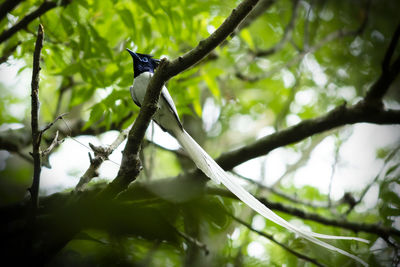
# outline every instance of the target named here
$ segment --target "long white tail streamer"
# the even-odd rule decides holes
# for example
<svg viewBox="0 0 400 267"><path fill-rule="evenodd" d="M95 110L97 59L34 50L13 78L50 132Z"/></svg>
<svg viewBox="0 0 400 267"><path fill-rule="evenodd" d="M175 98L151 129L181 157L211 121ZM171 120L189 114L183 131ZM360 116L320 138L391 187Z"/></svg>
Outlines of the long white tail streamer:
<svg viewBox="0 0 400 267"><path fill-rule="evenodd" d="M361 238L354 237L338 236L326 235L302 230L291 224L276 214L243 188L243 187L236 183L233 178L218 165L192 138L186 131L178 128L174 132L175 136L184 149L190 156L195 163L197 167L216 183L221 183L229 189L230 191L251 208L266 218L279 225L320 246L347 256L359 262L365 266L369 266L366 262L356 256L334 246L322 241L316 238L327 239L331 239L354 240L362 242L369 243L369 241Z"/></svg>

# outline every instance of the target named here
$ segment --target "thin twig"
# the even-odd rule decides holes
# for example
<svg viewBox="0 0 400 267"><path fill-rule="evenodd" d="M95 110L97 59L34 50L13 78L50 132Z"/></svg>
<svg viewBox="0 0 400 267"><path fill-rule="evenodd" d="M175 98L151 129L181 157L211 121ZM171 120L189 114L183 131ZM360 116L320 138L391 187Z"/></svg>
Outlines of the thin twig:
<svg viewBox="0 0 400 267"><path fill-rule="evenodd" d="M14 153L21 157L23 159L32 164L34 163L34 162L31 156L24 153L18 150L19 151L14 151Z"/></svg>
<svg viewBox="0 0 400 267"><path fill-rule="evenodd" d="M328 43L341 38L352 36L359 34L359 30L352 30L348 31L341 29L329 34L318 43L313 46L311 46L306 50L304 50L298 54L290 60L284 63L277 66L261 75L262 76L249 77L245 75L237 76L240 79L251 82L255 82L269 77L283 69L289 68L295 65L303 59L307 54L315 52L324 46Z"/></svg>
<svg viewBox="0 0 400 267"><path fill-rule="evenodd" d="M290 253L299 258L312 263L318 266L326 266L311 258L294 250L288 246L278 241L271 235L261 231L257 230L254 228L248 223L233 215L228 213L233 219L247 228L251 231L255 233L268 239Z"/></svg>
<svg viewBox="0 0 400 267"><path fill-rule="evenodd" d="M366 14L362 22L358 28L354 30L348 30L340 29L331 33L327 35L316 44L312 46L308 47L295 56L295 57L283 64L281 64L268 71L261 76L251 77L242 74L240 71L236 74L238 78L244 80L244 81L255 82L261 79L265 79L265 78L269 77L285 68L289 68L294 65L301 61L308 53L313 53L320 49L328 43L341 38L358 35L362 33L366 26L368 20L369 8L369 3L366 8L367 10Z"/></svg>
<svg viewBox="0 0 400 267"><path fill-rule="evenodd" d="M304 20L305 20L304 25L303 45L303 49L306 50L309 48L309 32L310 16L312 9L312 8L314 4L314 0L311 0L309 3L309 4L306 16Z"/></svg>
<svg viewBox="0 0 400 267"><path fill-rule="evenodd" d="M122 131L113 142L110 146L106 147L97 147L91 144L89 144L94 152L95 157L93 159L89 151L90 166L89 167L80 179L74 190L77 191L82 191L89 182L95 177L99 176L98 170L101 165L104 161L108 160L108 158L113 152L126 138L128 136L129 128Z"/></svg>
<svg viewBox="0 0 400 267"><path fill-rule="evenodd" d="M38 125L39 113L39 82L40 62L41 52L43 45L43 26L40 24L38 28L38 37L36 41L34 54L33 59L33 66L31 88L31 117L32 139L32 144L33 150L32 154L34 161L34 172L32 185L30 189L31 198L32 204L33 213L34 215L39 204L39 197L38 199L41 168L40 143L40 138L41 136Z"/></svg>
<svg viewBox="0 0 400 267"><path fill-rule="evenodd" d="M274 188L278 188L281 184L284 178L286 177L297 170L302 166L303 166L310 160L310 156L313 151L325 138L326 137L331 134L331 131L327 131L320 134L316 135L311 138L311 144L306 147L302 152L301 157L295 162L291 164L288 164L284 173L275 181L271 187Z"/></svg>
<svg viewBox="0 0 400 267"><path fill-rule="evenodd" d="M236 30L232 33L232 36L236 34L242 30L243 29L250 26L255 20L266 12L276 1L277 0L260 0L254 7L253 9L239 25Z"/></svg>
<svg viewBox="0 0 400 267"><path fill-rule="evenodd" d="M44 132L51 128L58 120L63 119L63 117L67 115L69 113L64 113L62 114L58 116L57 116L55 120L44 127L39 133L39 138L41 139Z"/></svg>
<svg viewBox="0 0 400 267"><path fill-rule="evenodd" d="M59 89L58 90L59 93L58 96L56 107L54 114L54 116L59 113L61 106L63 97L65 92L70 89L76 84L72 77L73 76L69 76L65 78L64 78ZM66 83L63 82L66 80Z"/></svg>
<svg viewBox="0 0 400 267"><path fill-rule="evenodd" d="M295 78L295 83L292 87L290 91L290 93L283 106L277 115L275 120L274 125L275 130L279 130L281 128L283 121L286 117L290 109L290 107L294 99L297 92L300 87L301 81L301 77L299 77L301 74L295 76L298 76L296 77Z"/></svg>
<svg viewBox="0 0 400 267"><path fill-rule="evenodd" d="M357 201L356 201L350 205L349 209L345 212L346 217L355 207L356 206L361 203L367 193L372 186L378 181L381 176L380 174L382 173L384 169L387 165L385 164L384 163L376 176L375 176L374 180L367 185L363 190L360 195L360 196ZM389 162L396 154L400 148L400 146L398 146L386 157L385 162Z"/></svg>
<svg viewBox="0 0 400 267"><path fill-rule="evenodd" d="M316 213L307 212L303 210L276 202L272 202L264 198L259 197L258 200L266 206L272 210L276 210L307 220L315 221L324 225L328 225L350 230L354 232L364 232L377 235L382 237L386 237L391 235L395 235L400 237L400 230L393 227L386 227L379 224L359 223L355 222L351 222L343 219L329 218ZM212 195L216 195L238 200L238 198L229 191L225 189L220 188L206 187L206 193Z"/></svg>
<svg viewBox="0 0 400 267"><path fill-rule="evenodd" d="M270 48L263 50L259 50L253 53L257 57L265 57L273 54L279 51L283 48L285 44L291 37L295 24L296 19L298 14L300 0L293 0L292 14L288 24L287 25L282 36L281 40L276 44Z"/></svg>
<svg viewBox="0 0 400 267"><path fill-rule="evenodd" d="M205 244L185 233L176 229L177 233L181 236L189 243L197 247L198 248L202 249L207 256L209 253L209 251L206 245L207 244Z"/></svg>
<svg viewBox="0 0 400 267"><path fill-rule="evenodd" d="M55 137L54 138L52 142L49 147L45 150L41 152L42 157L46 157L56 146L61 144L64 140L65 139L59 140L58 139L59 131L56 131Z"/></svg>
<svg viewBox="0 0 400 267"><path fill-rule="evenodd" d="M392 37L388 48L385 54L384 59L382 63L382 71L389 71L390 67L391 64L390 64L395 50L400 36L400 23L399 23L396 28L394 33Z"/></svg>

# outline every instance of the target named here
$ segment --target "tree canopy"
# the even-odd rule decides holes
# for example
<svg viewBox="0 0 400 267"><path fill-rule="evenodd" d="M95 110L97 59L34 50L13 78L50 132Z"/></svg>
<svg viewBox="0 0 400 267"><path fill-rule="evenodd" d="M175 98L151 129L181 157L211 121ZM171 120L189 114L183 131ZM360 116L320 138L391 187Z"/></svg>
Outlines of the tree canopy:
<svg viewBox="0 0 400 267"><path fill-rule="evenodd" d="M353 259L317 246L254 213L225 188L212 182L198 170L183 150L170 145L151 122L162 85L166 84L173 98L184 127L209 154L264 204L297 226L320 233L345 236L355 236L369 240L370 244L341 240L327 242L359 257L373 266L395 266L400 263L400 163L400 113L399 106L400 38L399 1L391 0L255 0L143 1L45 0L41 1L3 0L0 4L0 173L1 254L18 264L61 266L324 266L357 265ZM129 91L133 78L132 61L125 48L162 59L149 86L142 109L133 104ZM350 139L355 140L355 127L366 124L377 126L369 140L363 140L362 146L369 147L376 143L387 145L374 148L374 167L362 177L340 171L361 160L364 151L345 152ZM48 192L39 181L44 170L56 179L63 164L89 152L83 171L67 170L75 186ZM112 161L117 170L113 175L103 174L101 167L122 150L119 162ZM82 141L84 136L99 137L114 133L108 144L96 145ZM350 180L358 186L333 191L338 180ZM67 151L72 156L55 161L58 151ZM322 153L321 166L308 162ZM79 144L84 150L72 150L68 140Z"/></svg>

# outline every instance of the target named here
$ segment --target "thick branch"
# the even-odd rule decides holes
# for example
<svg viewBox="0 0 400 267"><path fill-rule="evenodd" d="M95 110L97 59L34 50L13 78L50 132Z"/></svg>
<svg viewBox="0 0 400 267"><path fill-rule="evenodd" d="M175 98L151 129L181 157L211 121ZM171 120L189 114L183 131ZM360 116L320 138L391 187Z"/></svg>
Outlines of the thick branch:
<svg viewBox="0 0 400 267"><path fill-rule="evenodd" d="M48 11L56 7L57 7L57 2L59 1L44 1L38 8L31 13L27 15L12 27L4 31L0 34L0 43L1 43L7 40L13 36L14 34L28 26L28 24ZM65 1L61 1L61 5L65 5L69 4L72 0L63 0Z"/></svg>
<svg viewBox="0 0 400 267"><path fill-rule="evenodd" d="M362 122L368 122L378 124L400 124L400 110L390 110L376 109L368 105L361 101L357 104L349 107L343 105L336 108L325 115L314 119L305 120L298 124L281 131L272 134L258 140L251 144L224 154L218 158L217 162L223 169L228 170L248 160L267 154L271 151L279 147L295 143L313 135L341 126Z"/></svg>
<svg viewBox="0 0 400 267"><path fill-rule="evenodd" d="M32 185L30 189L32 205L33 209L36 210L38 206L38 198L40 178L41 167L40 144L40 138L41 133L38 126L39 108L40 103L39 102L38 92L39 90L39 82L40 62L41 52L43 45L43 28L41 23L38 28L38 32L33 59L33 67L31 87L31 118L32 140L32 144L33 150L32 154L34 161L34 172Z"/></svg>
<svg viewBox="0 0 400 267"><path fill-rule="evenodd" d="M125 189L133 180L135 180L141 169L141 165L138 156L139 148L151 119L157 109L157 104L162 87L167 80L190 67L203 58L231 34L238 25L252 9L259 0L245 0L238 5L232 12L230 16L225 20L219 28L206 39L199 42L199 45L182 56L170 62L165 59L162 60L148 86L142 106L138 116L129 134L127 144L123 152L123 156L121 166L117 176L102 193L109 197L113 197L118 193Z"/></svg>

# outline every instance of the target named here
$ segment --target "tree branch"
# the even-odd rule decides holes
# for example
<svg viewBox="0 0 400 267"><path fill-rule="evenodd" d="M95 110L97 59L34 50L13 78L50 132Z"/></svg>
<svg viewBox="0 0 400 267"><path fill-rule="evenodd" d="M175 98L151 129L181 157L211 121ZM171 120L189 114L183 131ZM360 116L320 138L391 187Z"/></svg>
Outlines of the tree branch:
<svg viewBox="0 0 400 267"><path fill-rule="evenodd" d="M377 109L368 105L365 102L362 101L349 107L343 105L337 107L323 116L313 119L306 120L284 130L269 135L258 140L253 143L238 149L226 153L220 156L217 160L218 164L225 170L229 170L238 165L251 159L267 154L271 151L279 147L295 143L313 135L319 133L341 126L362 122L366 122L378 124L400 124L400 110L389 110Z"/></svg>
<svg viewBox="0 0 400 267"><path fill-rule="evenodd" d="M0 44L12 37L14 34L28 26L28 24L48 11L58 6L57 3L59 1L44 1L38 8L31 13L27 15L12 27L4 31L0 34ZM64 6L69 4L72 0L65 0L61 1L61 6Z"/></svg>
<svg viewBox="0 0 400 267"><path fill-rule="evenodd" d="M0 21L4 19L4 18L7 14L8 13L12 11L16 6L20 4L23 0L5 0L0 6Z"/></svg>
<svg viewBox="0 0 400 267"><path fill-rule="evenodd" d="M144 100L138 116L129 134L127 144L123 152L123 156L120 169L117 176L102 193L109 197L113 197L118 193L125 189L131 182L135 180L141 169L141 165L138 156L139 147L152 117L157 109L157 104L162 87L166 81L183 71L192 66L203 58L228 37L252 9L259 0L245 0L237 6L219 28L206 39L199 42L199 45L185 54L170 62L165 59L162 60L148 86Z"/></svg>
<svg viewBox="0 0 400 267"><path fill-rule="evenodd" d="M37 37L33 59L33 66L31 88L31 118L32 140L32 144L33 150L32 154L34 161L34 168L33 181L30 190L32 204L33 214L35 213L37 208L39 204L39 198L38 198L40 178L41 168L40 141L41 136L38 125L39 111L39 99L38 95L39 91L39 82L40 62L41 52L43 45L43 26L39 24Z"/></svg>
<svg viewBox="0 0 400 267"><path fill-rule="evenodd" d="M56 119L52 122L45 126L45 128L40 131L39 135L39 139L41 139L44 132L51 128L58 120L63 119L63 117L67 115L69 113L64 113L56 117ZM58 136L58 133L57 134Z"/></svg>
<svg viewBox="0 0 400 267"><path fill-rule="evenodd" d="M390 67L391 60L393 56L395 50L400 36L400 22L399 22L392 37L388 48L385 54L384 59L382 63L382 71L389 71Z"/></svg>
<svg viewBox="0 0 400 267"><path fill-rule="evenodd" d="M61 144L64 140L65 139L58 140L59 131L56 131L55 137L51 143L48 148L41 152L42 159L43 158L47 158L50 153L56 146Z"/></svg>
<svg viewBox="0 0 400 267"><path fill-rule="evenodd" d="M350 203L349 208L345 213L345 215L347 215L359 204L360 204L369 190L381 177L384 169L387 167L387 163L395 156L400 148L400 144L399 146L395 147L391 153L385 157L384 162L385 162L382 166L380 170L372 181L362 190L360 195L358 198L358 200L354 200L354 198L350 198L349 205Z"/></svg>
<svg viewBox="0 0 400 267"><path fill-rule="evenodd" d="M385 237L392 235L400 236L400 230L396 229L392 227L384 227L379 224L371 224L350 222L344 220L330 219L315 213L306 212L300 209L284 205L280 203L268 201L267 199L263 198L258 198L258 200L270 209L279 211L307 220L314 221L326 225L338 227L356 232L364 232L380 236ZM225 189L207 187L206 190L207 194L216 195L238 200L238 198L229 191Z"/></svg>
<svg viewBox="0 0 400 267"><path fill-rule="evenodd" d="M98 176L98 170L101 165L104 161L108 159L108 156L112 154L115 149L125 140L128 135L129 129L124 129L118 136L111 145L105 148L101 147L96 147L91 144L89 144L93 151L95 155L94 159L92 159L89 152L90 161L90 165L84 174L80 179L74 190L75 191L82 191L87 183L89 183L93 178Z"/></svg>

